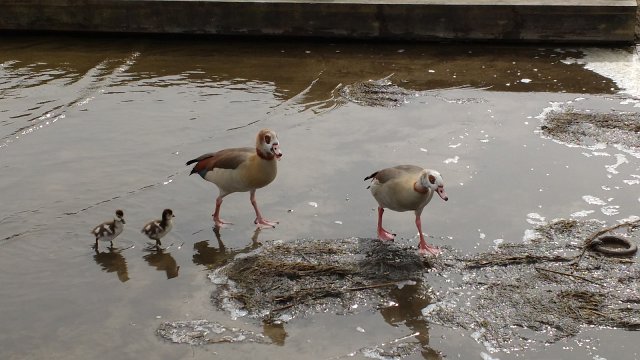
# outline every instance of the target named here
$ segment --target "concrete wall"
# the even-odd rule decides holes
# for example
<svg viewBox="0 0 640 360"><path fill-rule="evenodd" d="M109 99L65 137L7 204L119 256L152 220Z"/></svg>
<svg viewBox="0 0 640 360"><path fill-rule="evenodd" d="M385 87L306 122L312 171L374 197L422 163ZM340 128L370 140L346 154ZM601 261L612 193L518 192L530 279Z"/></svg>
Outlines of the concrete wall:
<svg viewBox="0 0 640 360"><path fill-rule="evenodd" d="M471 0L379 1L375 0L309 1L245 1L129 0L0 0L0 30L74 31L89 32L200 34L313 37L404 40L488 40L564 42L634 42L634 30L637 6L635 0L572 0L568 1L530 0Z"/></svg>

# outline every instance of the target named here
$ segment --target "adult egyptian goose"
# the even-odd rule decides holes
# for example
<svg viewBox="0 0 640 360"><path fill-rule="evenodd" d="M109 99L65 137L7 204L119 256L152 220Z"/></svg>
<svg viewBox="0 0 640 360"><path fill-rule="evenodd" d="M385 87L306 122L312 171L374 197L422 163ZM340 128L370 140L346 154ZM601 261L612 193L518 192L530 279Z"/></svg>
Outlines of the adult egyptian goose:
<svg viewBox="0 0 640 360"><path fill-rule="evenodd" d="M415 222L420 236L419 253L423 255L430 253L436 255L440 250L427 244L423 236L420 217L424 208L430 201L435 191L443 200L448 201L444 188L443 180L439 172L412 165L401 165L377 171L364 179L365 181L371 179L370 191L379 204L378 214L377 234L380 240L388 241L393 240L395 235L390 233L382 227L382 218L385 208L401 212L413 210L415 214Z"/></svg>
<svg viewBox="0 0 640 360"><path fill-rule="evenodd" d="M266 220L259 210L255 197L256 190L269 184L275 179L277 172L277 162L282 156L277 135L274 131L267 129L261 129L257 135L255 148L248 147L224 149L214 153L209 153L188 161L186 165L195 164L190 174L197 173L204 179L215 184L219 190L213 217L216 227L231 223L220 219L220 209L224 197L234 192L250 192L250 200L256 215L254 222L259 227L274 227L278 222Z"/></svg>
<svg viewBox="0 0 640 360"><path fill-rule="evenodd" d="M142 228L141 232L151 239L156 241L156 246L161 246L161 238L165 236L172 228L174 215L171 209L165 209L162 214L162 218L157 220L150 221Z"/></svg>
<svg viewBox="0 0 640 360"><path fill-rule="evenodd" d="M124 224L126 223L124 219L124 214L122 210L116 210L114 219L110 221L105 222L97 226L93 229L91 233L95 236L95 242L96 250L98 245L98 241L109 241L113 248L113 241L117 236L121 234L124 228Z"/></svg>

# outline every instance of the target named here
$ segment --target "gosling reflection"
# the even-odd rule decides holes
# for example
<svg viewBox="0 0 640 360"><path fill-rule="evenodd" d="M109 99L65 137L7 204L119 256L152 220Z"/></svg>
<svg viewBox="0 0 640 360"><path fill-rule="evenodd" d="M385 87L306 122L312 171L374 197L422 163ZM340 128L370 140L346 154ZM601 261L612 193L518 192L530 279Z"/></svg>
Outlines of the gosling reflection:
<svg viewBox="0 0 640 360"><path fill-rule="evenodd" d="M211 247L208 240L201 241L194 244L195 253L192 258L194 264L207 266L210 269L218 268L234 258L238 254L243 253L247 253L259 247L258 236L262 229L257 228L251 238L251 244L243 248L234 250L235 249L228 250L223 243L219 228L213 226L213 230L219 247Z"/></svg>
<svg viewBox="0 0 640 360"><path fill-rule="evenodd" d="M433 360L441 360L442 358L438 353L429 346L429 327L427 322L422 314L421 310L431 303L431 299L421 289L421 284L406 285L401 288L395 288L389 292L389 296L397 305L380 309L380 312L386 322L395 327L403 325L415 332L420 334L415 337L420 343L422 348L421 352L424 359Z"/></svg>
<svg viewBox="0 0 640 360"><path fill-rule="evenodd" d="M99 251L98 247L94 247L95 255L93 256L96 263L100 266L102 270L109 273L116 272L118 278L121 282L125 282L129 280L127 265L126 261L124 257L120 252L123 250L112 247L108 247L106 251Z"/></svg>
<svg viewBox="0 0 640 360"><path fill-rule="evenodd" d="M179 273L180 266L178 266L175 260L169 252L166 252L166 250L159 247L155 247L147 249L150 253L143 256L143 259L151 266L155 267L157 271L165 271L167 279L171 279L177 277Z"/></svg>
<svg viewBox="0 0 640 360"><path fill-rule="evenodd" d="M285 338L288 336L284 327L284 323L268 323L264 322L263 325L263 335L264 335L271 339L272 343L280 346L284 346L285 342Z"/></svg>

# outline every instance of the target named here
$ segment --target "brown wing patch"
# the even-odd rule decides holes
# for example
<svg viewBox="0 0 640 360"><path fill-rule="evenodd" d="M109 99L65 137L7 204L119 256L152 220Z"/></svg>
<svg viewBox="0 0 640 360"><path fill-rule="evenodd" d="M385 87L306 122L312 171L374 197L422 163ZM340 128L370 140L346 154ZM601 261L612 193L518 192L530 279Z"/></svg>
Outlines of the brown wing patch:
<svg viewBox="0 0 640 360"><path fill-rule="evenodd" d="M238 148L234 149L229 149L219 152L220 155L214 165L211 169L215 168L230 169L235 169L238 167L252 155L256 153L256 150L252 148Z"/></svg>
<svg viewBox="0 0 640 360"><path fill-rule="evenodd" d="M249 157L255 153L255 149L247 147L248 148L234 148L222 150L217 152L203 155L196 159L187 162L188 165L194 162L197 162L190 174L197 173L204 177L205 173L214 169L214 168L231 169L235 169Z"/></svg>

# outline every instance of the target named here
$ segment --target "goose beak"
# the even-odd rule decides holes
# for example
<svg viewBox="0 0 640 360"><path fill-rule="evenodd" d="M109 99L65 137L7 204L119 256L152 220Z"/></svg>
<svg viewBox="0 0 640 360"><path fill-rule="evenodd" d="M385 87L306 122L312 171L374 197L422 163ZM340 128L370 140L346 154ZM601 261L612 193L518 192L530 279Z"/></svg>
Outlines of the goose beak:
<svg viewBox="0 0 640 360"><path fill-rule="evenodd" d="M273 145L271 149L272 153L275 155L276 159L280 160L280 159L283 155L279 147L279 143L278 145L277 143Z"/></svg>
<svg viewBox="0 0 640 360"><path fill-rule="evenodd" d="M440 197L445 201L448 201L448 197L443 187L438 187L437 192Z"/></svg>

